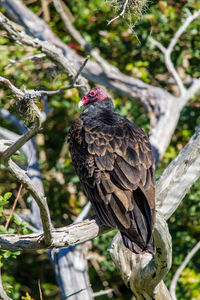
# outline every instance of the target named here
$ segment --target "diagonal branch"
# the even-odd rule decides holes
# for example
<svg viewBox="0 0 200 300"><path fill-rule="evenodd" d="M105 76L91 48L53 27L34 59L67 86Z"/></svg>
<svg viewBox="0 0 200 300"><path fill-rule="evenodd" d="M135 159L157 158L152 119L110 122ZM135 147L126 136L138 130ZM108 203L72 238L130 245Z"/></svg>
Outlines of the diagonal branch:
<svg viewBox="0 0 200 300"><path fill-rule="evenodd" d="M53 227L51 223L50 214L46 199L46 197L36 189L38 188L34 186L31 180L26 173L26 171L22 170L19 166L10 159L9 159L6 165L11 174L20 182L22 183L33 197L37 203L40 209L40 213L43 226L44 234L44 243L49 246L52 242L52 232L51 232Z"/></svg>
<svg viewBox="0 0 200 300"><path fill-rule="evenodd" d="M166 220L170 217L177 208L180 203L190 188L196 181L200 176L200 167L199 169L200 161L200 125L195 133L186 145L179 154L168 166L160 177L156 186L156 202L157 210L163 214Z"/></svg>

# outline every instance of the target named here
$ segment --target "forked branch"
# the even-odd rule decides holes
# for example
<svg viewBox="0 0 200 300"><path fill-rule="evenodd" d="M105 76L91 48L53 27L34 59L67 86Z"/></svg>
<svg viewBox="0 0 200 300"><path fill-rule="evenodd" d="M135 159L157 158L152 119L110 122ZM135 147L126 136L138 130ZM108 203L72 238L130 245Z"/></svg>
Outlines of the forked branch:
<svg viewBox="0 0 200 300"><path fill-rule="evenodd" d="M175 80L179 89L180 97L186 94L186 89L178 73L175 68L173 63L171 59L171 54L173 50L175 45L177 44L178 40L180 37L190 24L191 22L200 16L200 10L198 10L188 16L184 22L177 31L169 44L167 48L165 48L162 44L151 37L149 38L152 44L159 48L163 54L164 56L166 66L169 72L171 73Z"/></svg>

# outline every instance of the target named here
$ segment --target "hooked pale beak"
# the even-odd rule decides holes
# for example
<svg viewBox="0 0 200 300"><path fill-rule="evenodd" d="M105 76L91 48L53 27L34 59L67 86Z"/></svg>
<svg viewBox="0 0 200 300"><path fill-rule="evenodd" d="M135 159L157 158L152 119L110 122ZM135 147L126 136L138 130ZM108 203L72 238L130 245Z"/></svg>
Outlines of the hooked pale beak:
<svg viewBox="0 0 200 300"><path fill-rule="evenodd" d="M78 103L78 106L79 108L83 106L84 104L82 100Z"/></svg>

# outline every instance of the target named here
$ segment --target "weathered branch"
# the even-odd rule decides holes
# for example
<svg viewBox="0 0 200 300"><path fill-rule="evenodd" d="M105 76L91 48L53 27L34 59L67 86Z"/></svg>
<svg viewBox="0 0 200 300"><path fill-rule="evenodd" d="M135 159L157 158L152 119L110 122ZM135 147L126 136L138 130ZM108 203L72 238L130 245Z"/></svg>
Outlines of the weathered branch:
<svg viewBox="0 0 200 300"><path fill-rule="evenodd" d="M147 253L146 254L136 255L127 250L123 245L123 243L120 234L117 234L114 238L111 245L110 252L111 256L119 270L126 285L130 287L134 294L137 300L147 300L154 299L161 300L159 292L160 290L159 286L157 286L170 269L171 265L171 237L169 233L167 224L163 217L157 213L156 217L156 221L154 233L154 237L156 249L155 257Z"/></svg>
<svg viewBox="0 0 200 300"><path fill-rule="evenodd" d="M164 215L165 219L168 219L176 209L190 188L196 181L200 176L200 125L194 134L187 144L182 150L179 154L169 165L160 177L157 184L156 189L156 202L157 210Z"/></svg>
<svg viewBox="0 0 200 300"><path fill-rule="evenodd" d="M173 277L173 278L170 285L170 292L173 299L174 300L176 300L176 291L175 293L177 282L182 272L186 266L192 258L200 248L200 240L192 249L187 255L181 265L177 270Z"/></svg>
<svg viewBox="0 0 200 300"><path fill-rule="evenodd" d="M111 289L106 289L108 290L103 290L93 293L93 297L97 297L101 296L106 295L113 292L115 290Z"/></svg>
<svg viewBox="0 0 200 300"><path fill-rule="evenodd" d="M52 229L52 240L51 245L47 246L44 241L44 236L43 232L26 235L4 234L0 236L0 241L1 249L6 249L12 251L20 250L21 251L33 250L50 248L54 248L54 247L58 248L71 246L79 244L94 238L95 237L106 232L111 229L105 227L100 224L97 217L93 217L82 222L64 227L55 229Z"/></svg>

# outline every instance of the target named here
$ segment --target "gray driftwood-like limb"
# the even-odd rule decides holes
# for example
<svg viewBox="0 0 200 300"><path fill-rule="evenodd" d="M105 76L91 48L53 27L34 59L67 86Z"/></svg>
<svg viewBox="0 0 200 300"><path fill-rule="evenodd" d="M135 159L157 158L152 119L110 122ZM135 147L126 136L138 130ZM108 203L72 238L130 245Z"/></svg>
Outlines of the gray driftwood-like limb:
<svg viewBox="0 0 200 300"><path fill-rule="evenodd" d="M190 188L196 181L200 176L200 125L195 133L186 145L179 154L169 165L160 177L156 186L156 206L158 211L164 215L165 219L168 219L176 209Z"/></svg>
<svg viewBox="0 0 200 300"><path fill-rule="evenodd" d="M2 162L6 162L9 158L10 157L18 150L29 140L37 133L40 127L40 122L38 118L36 122L37 123L34 123L32 127L28 130L14 143L9 147L4 152L0 154L0 159Z"/></svg>
<svg viewBox="0 0 200 300"><path fill-rule="evenodd" d="M83 222L56 229L56 228L52 229L52 241L51 246L45 245L43 232L40 232L32 234L25 235L7 234L0 234L0 244L2 249L13 251L29 251L41 249L54 248L59 248L63 247L72 246L79 244L94 238L95 237L106 232L111 229L101 225L97 217L93 217L84 221Z"/></svg>
<svg viewBox="0 0 200 300"><path fill-rule="evenodd" d="M177 270L172 279L170 286L170 292L173 299L174 300L176 300L176 288L177 282L182 272L186 266L192 258L200 248L200 240L192 249L187 255L181 265Z"/></svg>
<svg viewBox="0 0 200 300"><path fill-rule="evenodd" d="M56 249L52 249L51 252L49 250L49 256L54 268L59 286L63 288L61 288L61 293L62 299L79 300L93 300L93 294L89 279L88 272L88 266L86 257L88 249L86 242L85 244L76 246L72 246L67 248Z"/></svg>

